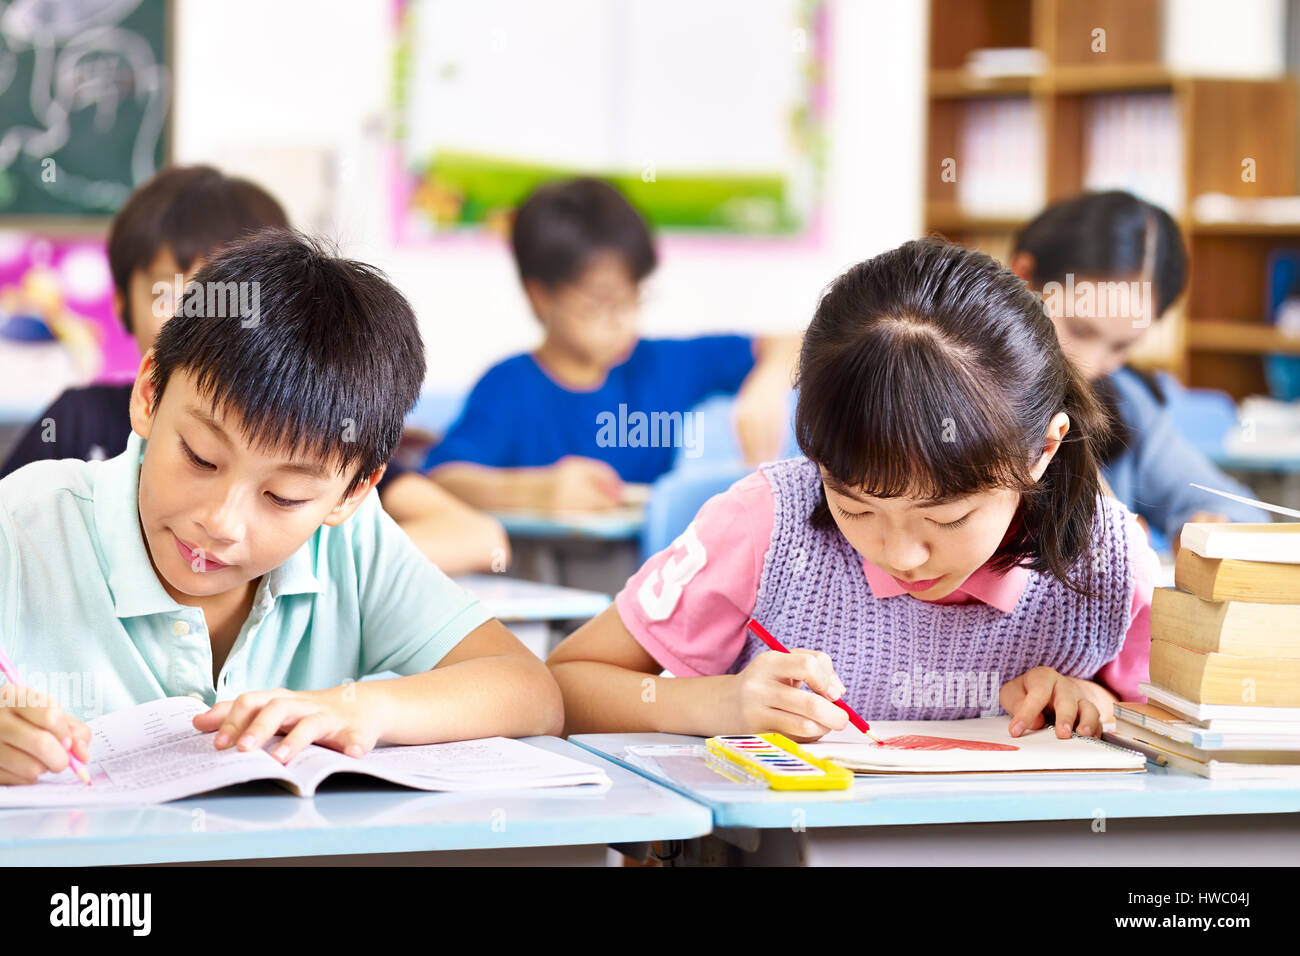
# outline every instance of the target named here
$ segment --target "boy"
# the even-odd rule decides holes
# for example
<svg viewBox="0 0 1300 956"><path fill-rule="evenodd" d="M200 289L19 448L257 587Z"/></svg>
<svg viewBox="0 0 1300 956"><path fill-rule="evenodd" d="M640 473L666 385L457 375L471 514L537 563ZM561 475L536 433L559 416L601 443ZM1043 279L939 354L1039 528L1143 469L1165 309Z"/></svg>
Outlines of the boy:
<svg viewBox="0 0 1300 956"><path fill-rule="evenodd" d="M518 210L512 234L513 251L527 298L545 333L537 351L509 358L490 369L476 385L459 420L424 462L435 482L480 508L601 509L621 504L621 482L652 482L671 467L674 446L688 444L686 412L712 393L736 393L737 430L745 457L752 462L776 457L788 424L787 398L797 338L751 340L742 336L713 336L684 340L638 339L635 322L641 284L658 262L651 236L643 219L613 187L591 179L552 183L536 190ZM659 424L653 436L634 429L637 420ZM634 428L613 425L620 417Z"/></svg>
<svg viewBox="0 0 1300 956"><path fill-rule="evenodd" d="M359 756L380 740L399 743L556 733L563 724L559 693L543 664L421 554L368 493L379 481L424 378L424 348L409 303L373 268L327 254L293 233L270 233L230 246L202 268L141 365L130 399L131 434L125 453L105 462L66 460L33 463L0 482L0 644L33 687L53 681L91 692L94 701L52 701L9 685L0 688L0 783L24 783L68 765L65 740L86 760L90 734L81 719L158 697L190 694L213 706L194 720L197 730L217 732L216 747L260 748L273 733L287 733L273 755L285 762L313 741ZM353 683L362 676L386 670L409 676Z"/></svg>
<svg viewBox="0 0 1300 956"><path fill-rule="evenodd" d="M210 166L170 166L134 191L112 222L108 241L108 256L115 289L116 312L144 355L152 345L163 323L172 315L178 275L182 288L214 252L236 239L266 228L288 228L287 218L278 201L254 183L222 174ZM497 521L468 507L418 474L390 465L378 490L386 510L430 558L449 574L490 569L494 553L503 565L509 551L504 531ZM124 450L132 428L128 417L131 384L102 384L68 390L43 412L20 440L0 469L0 478L33 461L69 457L101 460Z"/></svg>

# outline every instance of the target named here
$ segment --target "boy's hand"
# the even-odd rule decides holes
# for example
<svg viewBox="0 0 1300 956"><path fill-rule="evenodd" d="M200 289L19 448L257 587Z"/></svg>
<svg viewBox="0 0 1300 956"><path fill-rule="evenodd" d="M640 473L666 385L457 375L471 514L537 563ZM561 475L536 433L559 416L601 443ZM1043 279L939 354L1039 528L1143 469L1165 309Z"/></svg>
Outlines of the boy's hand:
<svg viewBox="0 0 1300 956"><path fill-rule="evenodd" d="M733 409L733 417L740 450L746 463L752 465L776 459L780 454L789 426L789 374L776 367L775 371L751 374L737 393Z"/></svg>
<svg viewBox="0 0 1300 956"><path fill-rule="evenodd" d="M1036 730L1044 725L1046 711L1054 714L1055 730L1058 739L1068 739L1073 731L1086 736L1100 736L1102 720L1099 695L1105 695L1104 691L1093 683L1066 676L1046 666L1039 666L1004 684L1000 690L999 704L1011 715L1010 736L1017 737L1027 730Z"/></svg>
<svg viewBox="0 0 1300 956"><path fill-rule="evenodd" d="M48 696L32 689L6 684L0 688L0 785L31 784L44 772L61 772L69 767L67 747L71 746L75 757L88 762L91 732L85 724L67 714Z"/></svg>
<svg viewBox="0 0 1300 956"><path fill-rule="evenodd" d="M221 702L193 719L194 727L203 732L218 731L214 743L218 750L235 745L241 752L262 748L270 737L282 733L286 734L271 755L282 763L287 763L309 744L318 743L354 757L361 757L374 747L382 731L382 716L371 707L359 707L356 683L350 683L326 690L298 692L282 689L245 693L233 700Z"/></svg>
<svg viewBox="0 0 1300 956"><path fill-rule="evenodd" d="M589 511L613 508L621 503L623 495L622 482L617 472L605 462L578 456L567 456L552 466L550 483L545 507L553 511Z"/></svg>
<svg viewBox="0 0 1300 956"><path fill-rule="evenodd" d="M731 691L724 703L725 710L722 722L729 732L745 733L778 732L795 741L804 742L816 740L832 730L841 729L849 723L847 714L832 703L843 695L844 687L834 672L830 657L823 652L792 648L789 654L769 650L758 655L735 677ZM813 693L799 689L805 682Z"/></svg>

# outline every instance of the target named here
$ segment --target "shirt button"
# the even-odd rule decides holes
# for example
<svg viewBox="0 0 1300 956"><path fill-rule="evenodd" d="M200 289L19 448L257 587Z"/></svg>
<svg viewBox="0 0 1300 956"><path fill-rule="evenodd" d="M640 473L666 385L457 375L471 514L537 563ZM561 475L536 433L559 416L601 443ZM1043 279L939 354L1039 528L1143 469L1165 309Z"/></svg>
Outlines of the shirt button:
<svg viewBox="0 0 1300 956"><path fill-rule="evenodd" d="M197 692L192 692L186 696L197 700L201 700L203 699L201 694Z"/></svg>
<svg viewBox="0 0 1300 956"><path fill-rule="evenodd" d="M190 626L187 622L178 620L173 623L172 629L174 634L178 636L184 636L188 634L190 630Z"/></svg>

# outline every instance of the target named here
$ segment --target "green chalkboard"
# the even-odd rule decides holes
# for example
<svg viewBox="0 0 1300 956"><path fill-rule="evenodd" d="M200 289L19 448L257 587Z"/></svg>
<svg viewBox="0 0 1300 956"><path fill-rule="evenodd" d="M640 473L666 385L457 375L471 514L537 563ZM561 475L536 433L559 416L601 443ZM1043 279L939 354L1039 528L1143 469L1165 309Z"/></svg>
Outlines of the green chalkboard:
<svg viewBox="0 0 1300 956"><path fill-rule="evenodd" d="M134 187L150 177L164 162L170 95L167 0L0 0L0 216L100 217L114 214Z"/></svg>

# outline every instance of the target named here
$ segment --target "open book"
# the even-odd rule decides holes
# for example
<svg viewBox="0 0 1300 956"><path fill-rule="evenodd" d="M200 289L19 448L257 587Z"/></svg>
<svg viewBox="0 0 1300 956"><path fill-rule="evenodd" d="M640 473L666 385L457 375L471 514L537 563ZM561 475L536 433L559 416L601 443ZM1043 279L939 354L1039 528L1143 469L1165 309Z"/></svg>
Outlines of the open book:
<svg viewBox="0 0 1300 956"><path fill-rule="evenodd" d="M826 735L819 742L801 745L808 751L860 773L945 773L1101 771L1136 772L1145 770L1145 756L1089 737L1076 736L1061 741L1050 726L1012 739L1008 731L1010 717L1001 716L950 721L872 721L872 732L886 744L882 746L851 727Z"/></svg>
<svg viewBox="0 0 1300 956"><path fill-rule="evenodd" d="M608 776L597 767L514 740L500 737L416 746L380 746L362 758L353 758L319 745L309 745L285 766L270 755L282 737L271 737L264 749L242 752L233 747L218 751L213 744L215 733L201 733L192 726L192 717L209 709L197 699L178 697L148 702L88 721L92 736L89 786L69 771L44 775L33 785L0 787L0 807L109 806L161 803L249 781L270 779L300 796L312 796L320 782L335 773L358 773L422 791L479 791L610 783Z"/></svg>

